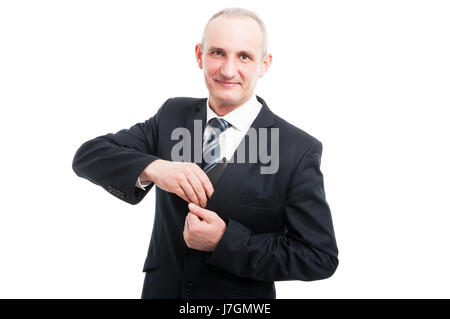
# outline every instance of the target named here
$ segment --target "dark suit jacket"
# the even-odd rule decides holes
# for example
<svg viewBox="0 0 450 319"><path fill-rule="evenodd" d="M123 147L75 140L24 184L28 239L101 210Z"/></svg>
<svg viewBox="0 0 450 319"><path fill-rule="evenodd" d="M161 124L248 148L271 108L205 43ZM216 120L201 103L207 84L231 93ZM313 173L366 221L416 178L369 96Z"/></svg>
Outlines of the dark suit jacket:
<svg viewBox="0 0 450 319"><path fill-rule="evenodd" d="M227 222L227 228L214 252L204 252L188 248L183 237L184 221L188 210L186 202L176 195L156 187L156 202L154 223L148 252L143 269L146 275L142 294L142 298L276 298L274 281L291 280L313 281L330 277L338 267L338 253L329 206L326 201L322 175L320 168L322 145L320 141L272 113L263 99L256 97L264 105L252 124L254 128L279 128L279 142L280 162L277 174L260 174L261 163L232 163L227 166L205 208L214 211ZM204 130L206 118L206 99L188 98L168 99L152 118L116 133L100 136L86 142L77 150L73 160L73 169L77 175L99 185L118 198L133 205L139 203L153 186L148 186L145 191L135 187L135 182L145 167L158 158L171 160L171 147L180 141L171 140L171 132L178 127L187 127L193 134L194 120L202 120Z"/></svg>

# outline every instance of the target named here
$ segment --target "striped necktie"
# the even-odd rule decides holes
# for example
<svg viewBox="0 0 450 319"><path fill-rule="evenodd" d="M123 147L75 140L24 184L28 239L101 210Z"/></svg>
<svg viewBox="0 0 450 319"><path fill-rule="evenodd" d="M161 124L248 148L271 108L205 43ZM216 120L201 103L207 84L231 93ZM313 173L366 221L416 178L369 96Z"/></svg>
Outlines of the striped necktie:
<svg viewBox="0 0 450 319"><path fill-rule="evenodd" d="M202 168L206 173L219 163L220 153L219 135L232 125L227 122L227 121L221 118L214 117L208 122L212 129L211 134L203 150L203 159Z"/></svg>

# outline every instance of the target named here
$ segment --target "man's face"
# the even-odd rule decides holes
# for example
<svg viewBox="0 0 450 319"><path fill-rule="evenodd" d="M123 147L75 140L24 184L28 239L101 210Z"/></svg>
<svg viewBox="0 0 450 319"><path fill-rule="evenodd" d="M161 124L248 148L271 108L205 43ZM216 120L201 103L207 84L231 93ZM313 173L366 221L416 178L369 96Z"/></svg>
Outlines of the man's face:
<svg viewBox="0 0 450 319"><path fill-rule="evenodd" d="M239 106L246 102L253 94L257 81L258 77L262 77L269 67L271 62L271 55L267 53L266 58L262 59L262 44L263 38L261 30L257 22L250 18L238 18L221 16L211 21L207 28L205 36L204 46L203 51L199 43L196 46L196 56L199 67L204 70L205 81L210 95L210 99L215 105L224 106Z"/></svg>

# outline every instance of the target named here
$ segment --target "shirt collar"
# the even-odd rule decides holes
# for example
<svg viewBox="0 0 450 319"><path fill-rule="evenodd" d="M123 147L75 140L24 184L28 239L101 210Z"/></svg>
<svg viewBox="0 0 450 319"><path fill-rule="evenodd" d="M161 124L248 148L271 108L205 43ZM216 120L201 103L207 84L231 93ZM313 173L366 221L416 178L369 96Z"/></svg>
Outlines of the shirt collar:
<svg viewBox="0 0 450 319"><path fill-rule="evenodd" d="M207 114L206 123L211 119L215 117L226 119L225 120L237 129L241 131L247 131L251 124L254 120L261 109L261 103L257 100L256 95L253 95L248 101L234 110L221 117L216 114L209 106L209 98L207 98L206 105L207 110Z"/></svg>

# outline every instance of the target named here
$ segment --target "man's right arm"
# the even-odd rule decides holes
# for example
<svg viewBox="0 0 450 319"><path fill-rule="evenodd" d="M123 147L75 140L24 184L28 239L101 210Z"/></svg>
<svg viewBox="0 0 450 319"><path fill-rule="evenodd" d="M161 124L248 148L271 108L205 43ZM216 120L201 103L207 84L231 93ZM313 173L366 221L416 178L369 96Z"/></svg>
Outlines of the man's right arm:
<svg viewBox="0 0 450 319"><path fill-rule="evenodd" d="M129 129L125 129L113 134L109 133L86 142L78 149L74 157L72 167L76 174L104 188L113 195L131 204L137 204L142 200L154 184L166 191L177 195L187 201L205 207L207 200L211 197L214 190L212 184L204 171L196 163L176 162L160 159L157 155L159 136L159 124L167 120L165 110L170 100L169 98L158 111L156 115L143 123L138 123Z"/></svg>
<svg viewBox="0 0 450 319"><path fill-rule="evenodd" d="M152 187L154 183L150 183L144 190L136 187L136 182L140 175L149 164L158 159L156 155L158 140L159 126L165 110L171 98L164 103L153 117L143 123L138 123L128 129L124 129L114 134L110 133L102 136L97 137L82 144L75 154L72 165L74 172L80 177L85 178L102 187L115 196L133 205L139 203L145 196Z"/></svg>

